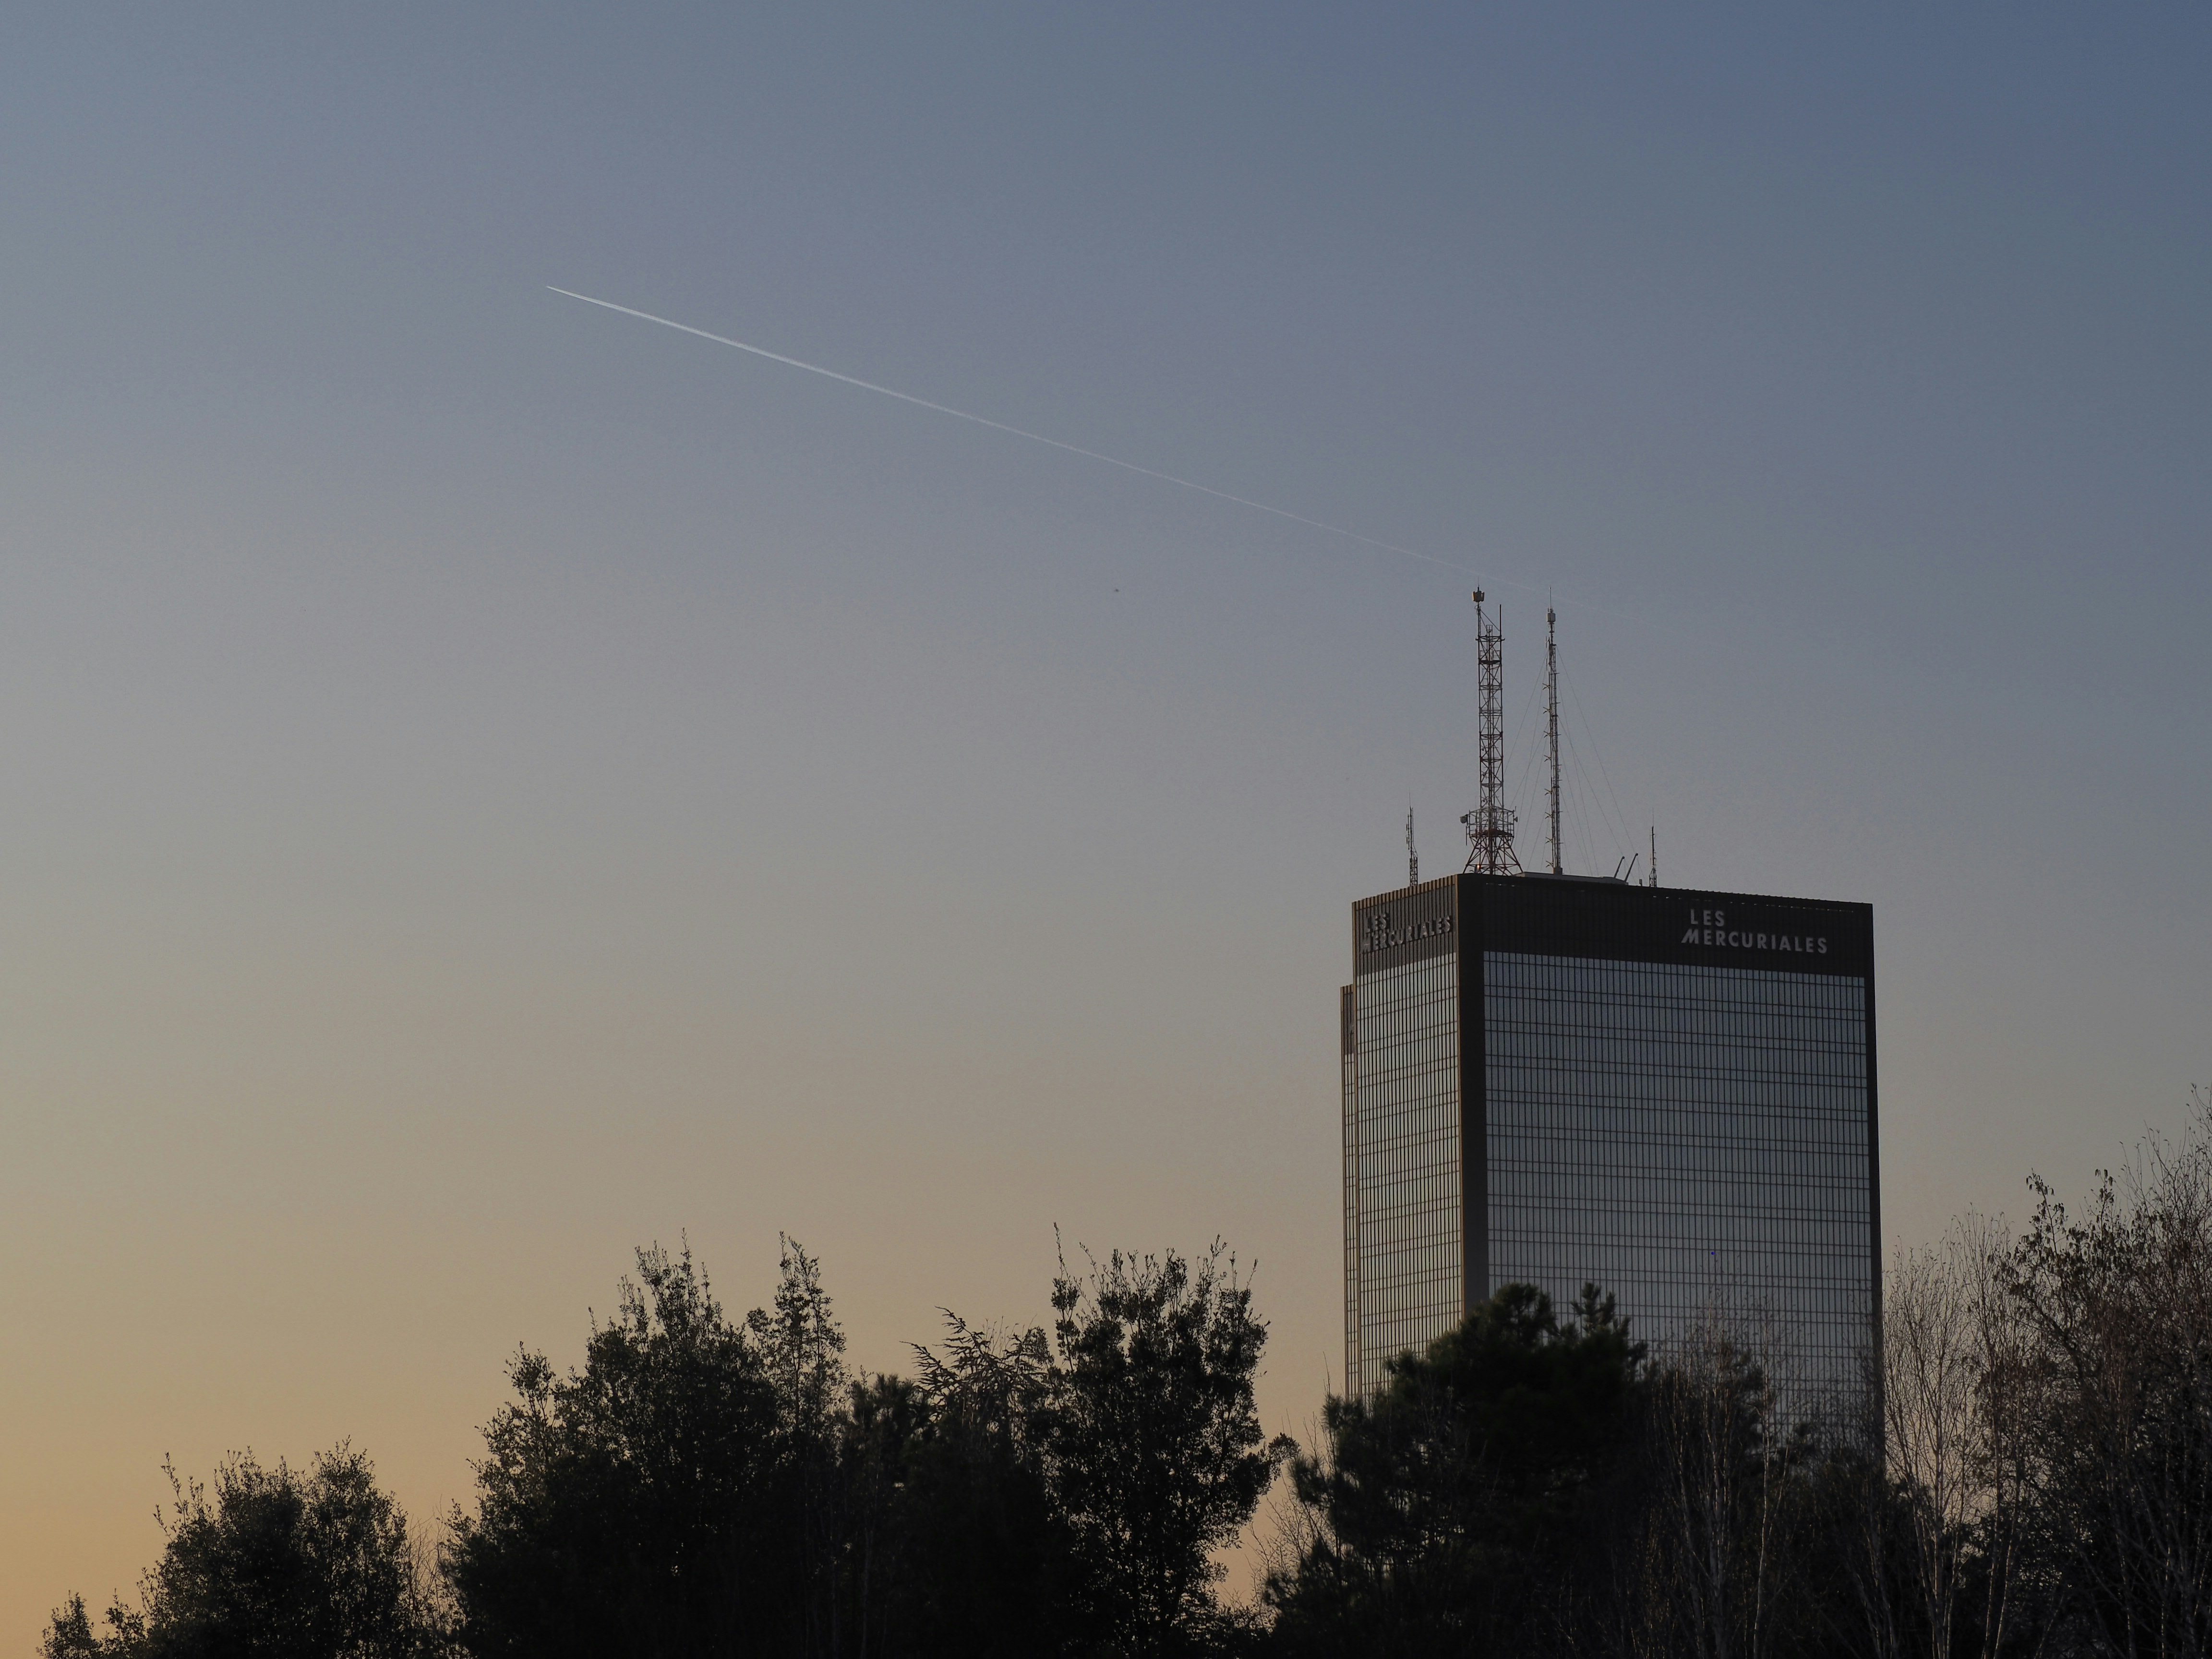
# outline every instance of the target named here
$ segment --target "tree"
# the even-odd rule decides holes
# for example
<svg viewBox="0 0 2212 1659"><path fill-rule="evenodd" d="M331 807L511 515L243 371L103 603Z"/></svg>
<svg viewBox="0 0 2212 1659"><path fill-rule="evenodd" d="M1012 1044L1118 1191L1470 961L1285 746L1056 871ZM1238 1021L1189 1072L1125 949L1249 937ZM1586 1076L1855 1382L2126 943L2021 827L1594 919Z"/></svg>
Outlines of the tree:
<svg viewBox="0 0 2212 1659"><path fill-rule="evenodd" d="M790 1507L791 1545L796 1547L797 1652L836 1656L846 1650L840 1623L845 1603L839 1586L848 1534L856 1522L839 1465L849 1376L842 1358L845 1344L816 1261L787 1237L781 1237L780 1279L771 1310L756 1310L747 1316L746 1328L765 1364L776 1407L775 1496Z"/></svg>
<svg viewBox="0 0 2212 1659"><path fill-rule="evenodd" d="M1753 1352L1716 1313L1709 1313L1649 1379L1639 1436L1640 1559L1632 1597L1653 1645L1696 1659L1763 1659L1779 1650L1791 1607L1785 1595L1799 1545L1811 1531L1790 1523L1809 1518L1793 1477L1808 1463L1808 1444L1779 1432L1773 1381Z"/></svg>
<svg viewBox="0 0 2212 1659"><path fill-rule="evenodd" d="M283 1462L264 1469L248 1451L233 1455L217 1467L213 1493L166 1466L173 1498L161 1521L168 1540L160 1559L142 1581L138 1607L112 1606L104 1636L95 1632L80 1596L56 1613L41 1647L46 1659L421 1659L442 1650L441 1621L397 1504L376 1486L369 1459L343 1443L298 1472Z"/></svg>
<svg viewBox="0 0 2212 1659"><path fill-rule="evenodd" d="M2039 1200L2031 1224L2004 1263L2004 1285L2025 1321L2019 1430L2032 1504L2033 1570L2046 1609L2090 1650L2134 1656L2199 1656L2212 1649L2212 1124L2200 1095L2197 1121L2179 1149L2152 1140L2119 1178L2105 1172L2087 1216L2075 1220L2040 1179L2030 1182Z"/></svg>
<svg viewBox="0 0 2212 1659"><path fill-rule="evenodd" d="M1902 1253L1888 1275L1882 1304L1880 1369L1870 1393L1880 1404L1887 1490L1864 1494L1859 1507L1872 1623L1878 1649L1946 1659L1966 1655L1996 1659L2009 1634L2025 1494L2019 1413L2022 1329L2018 1306L2003 1287L2010 1243L1998 1223L1971 1214L1956 1224L1936 1247Z"/></svg>
<svg viewBox="0 0 2212 1659"><path fill-rule="evenodd" d="M623 1281L615 1318L590 1334L583 1370L559 1377L542 1354L524 1348L509 1372L517 1397L487 1425L475 1515L455 1514L444 1567L460 1607L460 1640L472 1655L558 1659L560 1656L780 1654L799 1650L808 1607L805 1540L793 1472L792 1434L805 1407L779 1392L779 1381L812 1386L821 1379L804 1346L820 1340L802 1287L792 1310L798 1346L773 1347L774 1321L759 1315L750 1330L728 1320L687 1249L673 1257L655 1246L637 1252L638 1281ZM813 1263L787 1249L785 1279L812 1280Z"/></svg>
<svg viewBox="0 0 2212 1659"><path fill-rule="evenodd" d="M1076 1614L1095 1652L1146 1656L1199 1652L1219 1644L1231 1626L1212 1592L1220 1572L1211 1554L1238 1535L1267 1486L1284 1451L1266 1443L1255 1408L1253 1387L1267 1329L1251 1310L1251 1292L1219 1242L1194 1265L1175 1252L1139 1259L1117 1251L1079 1277L1062 1264L1054 1285L1054 1351L1032 1417L1050 1492L1067 1540Z"/></svg>
<svg viewBox="0 0 2212 1659"><path fill-rule="evenodd" d="M946 1313L949 1336L943 1353L917 1346L918 1384L879 1379L874 1401L855 1391L855 1425L888 1413L891 1388L911 1387L918 1399L915 1431L906 1443L888 1532L900 1553L900 1626L914 1656L983 1659L1059 1653L1073 1642L1071 1538L1048 1483L1039 1415L1051 1382L1047 1338L1037 1327L1003 1336Z"/></svg>
<svg viewBox="0 0 2212 1659"><path fill-rule="evenodd" d="M1564 1321L1540 1289L1507 1285L1422 1354L1394 1358L1376 1396L1330 1398L1324 1406L1324 1446L1294 1460L1291 1555L1268 1578L1279 1644L1290 1654L1419 1654L1522 1649L1566 1605L1566 1563L1578 1555L1599 1493L1615 1469L1629 1427L1643 1346L1632 1341L1613 1300L1589 1286Z"/></svg>
<svg viewBox="0 0 2212 1659"><path fill-rule="evenodd" d="M787 1239L774 1305L732 1322L690 1256L643 1249L611 1322L592 1331L582 1369L564 1377L526 1348L511 1370L517 1397L487 1425L476 1514L455 1516L445 1562L465 1649L475 1656L740 1655L919 1659L941 1654L1189 1651L1220 1625L1209 1555L1248 1519L1273 1466L1253 1412L1252 1380L1266 1333L1218 1249L1200 1263L1117 1256L1085 1281L1063 1272L1055 1282L1057 1355L1038 1329L1001 1342L953 1317L944 1357L920 1348L921 1380L851 1377L817 1264Z"/></svg>
<svg viewBox="0 0 2212 1659"><path fill-rule="evenodd" d="M690 1254L642 1249L607 1323L593 1322L580 1367L562 1374L526 1346L509 1367L514 1395L486 1425L473 1513L454 1512L440 1565L451 1617L436 1619L398 1510L375 1490L367 1462L340 1448L304 1475L234 1458L219 1471L216 1497L179 1486L168 1548L136 1608L114 1607L100 1629L77 1597L53 1615L45 1659L163 1659L223 1656L394 1659L449 1649L477 1656L936 1659L937 1656L1160 1656L1217 1651L1247 1626L1216 1604L1214 1555L1247 1522L1276 1464L1254 1412L1253 1382L1267 1332L1221 1246L1200 1261L1122 1256L1054 1279L1054 1325L1003 1338L952 1317L942 1354L918 1348L919 1379L853 1377L817 1263L787 1238L773 1304L732 1322Z"/></svg>

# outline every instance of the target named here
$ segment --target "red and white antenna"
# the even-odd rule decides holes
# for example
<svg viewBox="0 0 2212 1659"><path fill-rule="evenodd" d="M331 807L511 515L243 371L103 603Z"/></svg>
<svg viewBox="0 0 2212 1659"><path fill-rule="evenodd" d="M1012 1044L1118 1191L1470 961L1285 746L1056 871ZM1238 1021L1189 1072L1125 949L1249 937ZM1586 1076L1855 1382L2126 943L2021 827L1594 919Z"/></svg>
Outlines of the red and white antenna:
<svg viewBox="0 0 2212 1659"><path fill-rule="evenodd" d="M1502 605L1493 617L1483 609L1486 595L1478 588L1473 595L1477 610L1480 705L1479 749L1480 805L1462 817L1470 848L1466 871L1498 875L1522 873L1514 843L1516 813L1504 805L1504 701L1502 665Z"/></svg>

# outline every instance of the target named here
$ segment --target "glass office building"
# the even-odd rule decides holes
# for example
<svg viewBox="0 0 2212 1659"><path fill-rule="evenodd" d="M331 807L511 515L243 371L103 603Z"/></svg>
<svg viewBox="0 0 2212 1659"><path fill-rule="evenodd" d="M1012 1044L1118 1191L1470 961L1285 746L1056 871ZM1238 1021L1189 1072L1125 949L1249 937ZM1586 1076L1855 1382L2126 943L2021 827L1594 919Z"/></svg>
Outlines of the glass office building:
<svg viewBox="0 0 2212 1659"><path fill-rule="evenodd" d="M1801 1398L1856 1381L1873 1334L1877 1280L1876 1153L1870 911L1869 906L1642 887L1603 879L1466 874L1360 901L1354 908L1354 981L1341 992L1347 1383L1359 1392L1378 1387L1388 1358L1426 1345L1504 1283L1533 1282L1564 1305L1588 1281L1617 1295L1636 1334L1662 1348L1713 1316L1758 1340Z"/></svg>

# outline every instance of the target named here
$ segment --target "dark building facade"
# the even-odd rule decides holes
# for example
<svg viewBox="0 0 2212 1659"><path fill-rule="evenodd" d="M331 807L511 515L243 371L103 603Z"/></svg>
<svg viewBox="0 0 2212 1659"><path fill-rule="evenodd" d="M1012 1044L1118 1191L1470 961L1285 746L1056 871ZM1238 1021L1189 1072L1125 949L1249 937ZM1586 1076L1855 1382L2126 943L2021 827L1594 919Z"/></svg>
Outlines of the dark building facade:
<svg viewBox="0 0 2212 1659"><path fill-rule="evenodd" d="M1341 991L1347 1387L1373 1390L1390 1356L1426 1345L1504 1283L1533 1282L1564 1304L1588 1281L1617 1295L1636 1334L1662 1346L1714 1316L1762 1333L1784 1357L1791 1392L1820 1393L1856 1380L1873 1334L1878 1283L1878 1176L1870 907L1856 904L1636 886L1601 878L1460 874L1360 901L1354 907L1354 981Z"/></svg>

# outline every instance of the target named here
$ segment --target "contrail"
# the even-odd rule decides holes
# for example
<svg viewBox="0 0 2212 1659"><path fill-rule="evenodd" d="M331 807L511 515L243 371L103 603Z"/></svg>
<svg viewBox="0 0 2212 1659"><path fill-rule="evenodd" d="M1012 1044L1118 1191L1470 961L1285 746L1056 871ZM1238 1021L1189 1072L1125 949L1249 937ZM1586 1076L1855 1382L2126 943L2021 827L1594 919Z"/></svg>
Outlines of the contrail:
<svg viewBox="0 0 2212 1659"><path fill-rule="evenodd" d="M790 367L1021 438L1337 535L1369 547L1386 550L1469 575L1480 574L1472 568L1257 501L943 404L636 309L549 285L549 291L684 332Z"/></svg>

